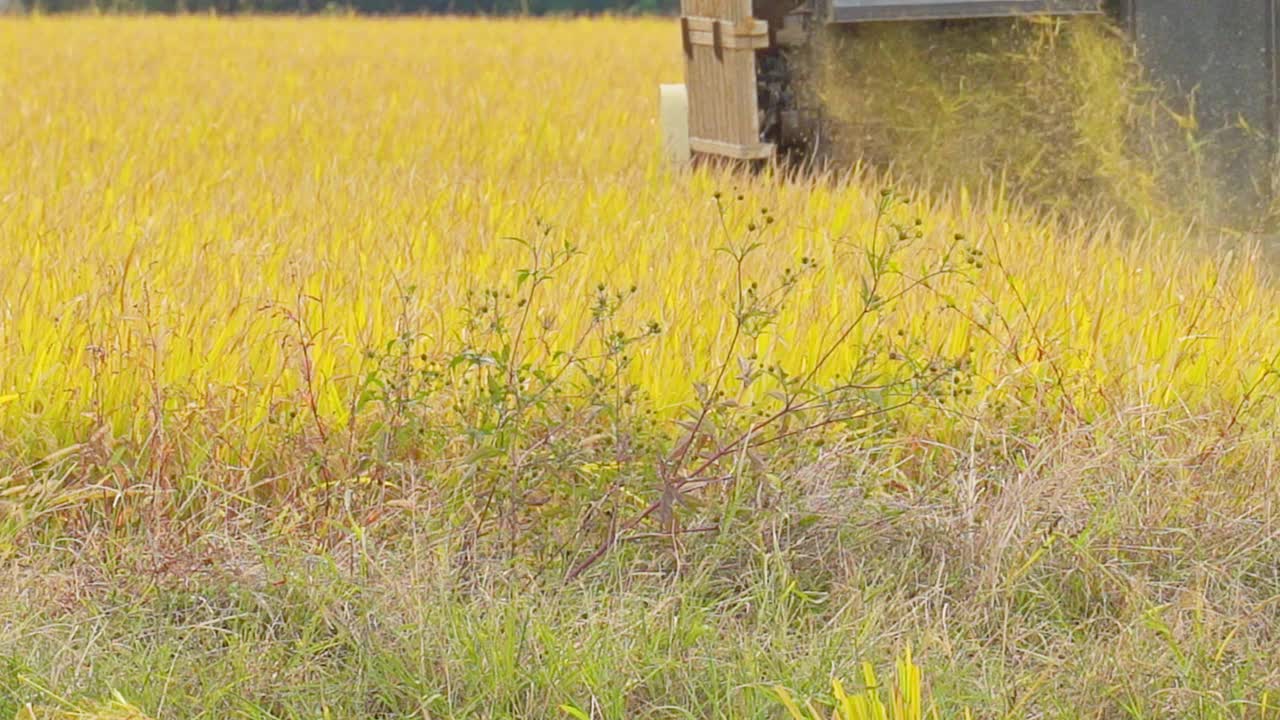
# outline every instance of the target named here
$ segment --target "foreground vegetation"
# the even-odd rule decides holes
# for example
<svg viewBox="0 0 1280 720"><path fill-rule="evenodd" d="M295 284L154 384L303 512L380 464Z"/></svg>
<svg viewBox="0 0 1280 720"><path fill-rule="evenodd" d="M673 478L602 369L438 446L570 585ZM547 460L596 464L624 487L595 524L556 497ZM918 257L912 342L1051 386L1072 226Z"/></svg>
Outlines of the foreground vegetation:
<svg viewBox="0 0 1280 720"><path fill-rule="evenodd" d="M678 36L662 21L536 22L37 18L0 23L0 136L0 647L0 713L122 717L783 717L782 696L830 697L833 677L855 688L865 659L885 669L912 647L941 717L1279 718L1280 532L1275 393L1280 369L1280 298L1261 246L1246 238L1138 227L1109 218L1039 216L1000 194L941 189L919 197L867 175L810 177L666 168L656 147L656 84L680 77Z"/></svg>

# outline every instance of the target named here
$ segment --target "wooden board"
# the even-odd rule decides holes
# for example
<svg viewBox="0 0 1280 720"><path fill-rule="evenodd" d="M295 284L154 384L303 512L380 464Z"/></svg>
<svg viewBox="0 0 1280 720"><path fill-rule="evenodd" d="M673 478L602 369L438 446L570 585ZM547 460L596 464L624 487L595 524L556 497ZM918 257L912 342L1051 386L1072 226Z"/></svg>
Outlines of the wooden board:
<svg viewBox="0 0 1280 720"><path fill-rule="evenodd" d="M773 153L773 146L761 142L756 81L756 50L768 47L768 24L752 17L751 0L682 0L681 30L684 41L689 109L690 146L696 152L741 159L769 158Z"/></svg>

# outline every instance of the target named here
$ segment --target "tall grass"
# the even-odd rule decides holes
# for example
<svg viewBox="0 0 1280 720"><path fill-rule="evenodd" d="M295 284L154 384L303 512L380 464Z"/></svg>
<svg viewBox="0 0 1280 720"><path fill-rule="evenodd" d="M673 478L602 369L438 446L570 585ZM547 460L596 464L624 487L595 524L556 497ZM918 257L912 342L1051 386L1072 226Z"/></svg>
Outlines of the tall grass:
<svg viewBox="0 0 1280 720"><path fill-rule="evenodd" d="M706 375L728 340L724 309L731 276L715 270L714 251L725 242L711 198L715 190L743 195L740 227L762 208L778 220L749 270L761 282L774 281L802 255L825 268L819 280L801 287L758 347L797 371L814 363L811 350L833 323L858 305L854 256L873 239L879 191L856 178L798 179L675 173L664 165L654 142L654 85L681 75L669 27L658 21L528 23L35 19L0 25L2 99L0 181L4 314L0 326L3 429L35 454L61 449L103 426L111 435L139 439L196 413L243 433L250 453L272 417L309 384L320 415L337 425L348 422L353 388L368 368L366 353L413 324L427 347L448 343L467 312L467 293L497 287L524 259L524 248L508 237L532 238L540 223L582 248L582 262L546 290L554 307L552 342L566 345L590 322L590 295L598 283L637 290L622 321L662 323L665 340L643 350L629 372L661 408L689 397L684 377ZM957 193L916 197L905 213L923 219L925 248L944 249L958 232L991 258L971 285L910 299L887 321L927 345L974 354L983 403L1012 378L1078 377L1081 403L1222 406L1237 402L1264 371L1280 330L1278 303L1254 248L1243 245L1206 251L1176 234L1154 234L1102 220L1063 225L1025 212L1016 202ZM299 371L298 333L304 335L309 378ZM984 322L953 322L947 304ZM1009 326L980 329L1000 316Z"/></svg>
<svg viewBox="0 0 1280 720"><path fill-rule="evenodd" d="M33 18L0 22L0 509L0 664L0 712L47 706L74 712L137 708L154 717L541 716L563 705L593 717L769 717L780 713L775 682L806 696L914 644L944 709L1005 717L1259 717L1275 684L1276 404L1280 298L1262 247L1108 217L1045 214L1003 188L891 189L864 173L812 176L668 168L658 147L656 85L681 76L678 32L660 20L550 21Z"/></svg>

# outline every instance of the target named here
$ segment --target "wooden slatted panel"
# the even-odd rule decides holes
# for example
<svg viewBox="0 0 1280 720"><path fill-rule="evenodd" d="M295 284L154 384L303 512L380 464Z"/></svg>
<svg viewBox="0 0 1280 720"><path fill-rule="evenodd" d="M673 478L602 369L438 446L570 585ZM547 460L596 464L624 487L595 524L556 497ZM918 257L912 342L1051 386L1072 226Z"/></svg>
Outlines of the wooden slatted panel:
<svg viewBox="0 0 1280 720"><path fill-rule="evenodd" d="M751 0L682 0L683 30L692 41L686 44L686 84L688 88L690 144L693 151L744 159L764 158L772 155L772 147L760 142L756 81L755 47L760 47L761 22L752 18ZM713 41L718 34L720 43Z"/></svg>

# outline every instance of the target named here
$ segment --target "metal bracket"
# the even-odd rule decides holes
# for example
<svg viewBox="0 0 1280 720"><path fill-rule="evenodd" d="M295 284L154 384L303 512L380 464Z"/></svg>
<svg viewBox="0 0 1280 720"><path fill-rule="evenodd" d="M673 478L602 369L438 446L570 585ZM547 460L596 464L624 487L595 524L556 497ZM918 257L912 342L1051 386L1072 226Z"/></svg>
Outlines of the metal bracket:
<svg viewBox="0 0 1280 720"><path fill-rule="evenodd" d="M1097 14L1102 12L1102 0L830 0L831 22L845 23L880 21L937 20L1048 14L1062 15L1075 14Z"/></svg>

